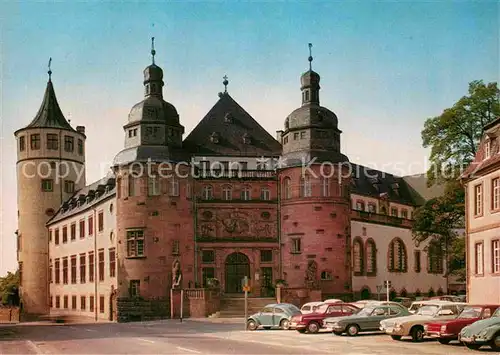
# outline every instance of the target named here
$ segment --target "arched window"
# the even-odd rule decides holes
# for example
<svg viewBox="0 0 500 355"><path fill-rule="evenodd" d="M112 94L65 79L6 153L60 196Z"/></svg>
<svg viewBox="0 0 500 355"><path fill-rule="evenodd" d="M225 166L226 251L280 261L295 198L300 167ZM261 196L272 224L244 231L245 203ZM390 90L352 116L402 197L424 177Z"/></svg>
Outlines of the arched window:
<svg viewBox="0 0 500 355"><path fill-rule="evenodd" d="M207 185L203 187L202 196L203 200L211 200L213 197L213 191L212 186L208 185Z"/></svg>
<svg viewBox="0 0 500 355"><path fill-rule="evenodd" d="M331 179L327 177L323 177L321 181L322 183L322 196L325 197L330 197L331 195L330 187L331 181Z"/></svg>
<svg viewBox="0 0 500 355"><path fill-rule="evenodd" d="M292 198L291 181L292 180L288 177L285 177L283 181L283 197L286 199L288 199Z"/></svg>
<svg viewBox="0 0 500 355"><path fill-rule="evenodd" d="M443 249L438 241L430 241L427 252L428 259L427 262L427 267L428 273L436 274L440 274L444 272L443 262L444 260Z"/></svg>
<svg viewBox="0 0 500 355"><path fill-rule="evenodd" d="M300 197L311 197L312 195L312 188L311 184L310 177L306 175L305 177L303 176L302 175L299 181L300 185Z"/></svg>
<svg viewBox="0 0 500 355"><path fill-rule="evenodd" d="M381 214L385 215L386 213L386 209L383 205L381 208L380 206L380 214Z"/></svg>
<svg viewBox="0 0 500 355"><path fill-rule="evenodd" d="M407 255L406 248L402 240L398 238L394 238L389 245L388 256L388 270L391 272L407 272Z"/></svg>
<svg viewBox="0 0 500 355"><path fill-rule="evenodd" d="M251 188L248 186L244 186L241 191L241 200L251 200Z"/></svg>
<svg viewBox="0 0 500 355"><path fill-rule="evenodd" d="M332 276L331 272L327 271L322 271L321 274L321 280L327 281L330 280L334 279L332 277Z"/></svg>
<svg viewBox="0 0 500 355"><path fill-rule="evenodd" d="M363 274L363 268L364 264L363 259L363 244L362 240L358 237L353 242L353 269L354 275L358 276Z"/></svg>
<svg viewBox="0 0 500 355"><path fill-rule="evenodd" d="M263 187L261 190L261 200L265 200L266 201L270 200L270 189L267 187Z"/></svg>
<svg viewBox="0 0 500 355"><path fill-rule="evenodd" d="M366 257L366 269L367 275L375 275L376 273L376 268L377 256L376 245L373 239L368 239L366 242L366 247L365 245L366 253L365 251Z"/></svg>
<svg viewBox="0 0 500 355"><path fill-rule="evenodd" d="M222 192L222 196L223 200L232 200L232 187L229 185L225 185L223 188Z"/></svg>

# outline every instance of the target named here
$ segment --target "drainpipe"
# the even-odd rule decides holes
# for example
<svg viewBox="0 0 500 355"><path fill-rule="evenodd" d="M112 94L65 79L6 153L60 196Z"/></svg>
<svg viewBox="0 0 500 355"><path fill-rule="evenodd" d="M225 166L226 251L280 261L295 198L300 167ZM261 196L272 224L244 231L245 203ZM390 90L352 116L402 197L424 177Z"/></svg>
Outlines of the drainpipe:
<svg viewBox="0 0 500 355"><path fill-rule="evenodd" d="M277 194L277 226L279 250L279 271L280 279L283 279L282 265L283 263L282 257L281 236L281 184L280 175L278 170L276 170L277 180L277 186L276 190Z"/></svg>
<svg viewBox="0 0 500 355"><path fill-rule="evenodd" d="M191 195L193 206L193 211L194 215L193 219L194 245L194 275L195 289L198 282L198 272L199 274L198 266L198 262L197 258L198 254L197 245L197 196L195 188L196 186L195 181L193 175L193 180L191 184ZM199 285L200 287L203 285Z"/></svg>
<svg viewBox="0 0 500 355"><path fill-rule="evenodd" d="M94 306L95 320L97 323L98 319L98 308L99 304L98 299L98 288L97 281L98 283L97 274L98 263L97 244L97 222L96 209L94 206L93 211L93 221L94 227L93 225L94 243L94 271L93 269L94 277L94 285L95 289L94 302Z"/></svg>

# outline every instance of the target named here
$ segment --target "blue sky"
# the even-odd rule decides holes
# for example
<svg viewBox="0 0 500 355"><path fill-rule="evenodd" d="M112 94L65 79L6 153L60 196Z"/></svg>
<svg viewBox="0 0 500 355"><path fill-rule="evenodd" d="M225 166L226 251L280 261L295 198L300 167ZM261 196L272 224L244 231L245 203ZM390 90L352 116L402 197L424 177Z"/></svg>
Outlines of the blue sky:
<svg viewBox="0 0 500 355"><path fill-rule="evenodd" d="M87 182L99 179L123 144L123 129L129 109L143 97L142 71L150 62L150 36L156 36L157 63L165 72L165 100L175 104L188 134L217 100L217 93L223 89L222 76L229 75L229 93L272 134L282 128L285 117L300 104L300 74L307 69L308 43L313 42L314 69L321 74L321 103L337 114L342 135L342 148L352 161L396 173L403 167L405 174L423 172L428 151L422 148L420 133L426 118L438 115L465 94L470 81L480 79L486 82L499 81L499 5L496 1L368 2L305 1L301 2L125 2L39 3L27 2L0 3L1 145L1 184L0 275L16 267L14 232L16 228L15 130L29 123L38 110L46 84L48 58L52 57L53 81L61 108L73 125L85 125L87 130Z"/></svg>

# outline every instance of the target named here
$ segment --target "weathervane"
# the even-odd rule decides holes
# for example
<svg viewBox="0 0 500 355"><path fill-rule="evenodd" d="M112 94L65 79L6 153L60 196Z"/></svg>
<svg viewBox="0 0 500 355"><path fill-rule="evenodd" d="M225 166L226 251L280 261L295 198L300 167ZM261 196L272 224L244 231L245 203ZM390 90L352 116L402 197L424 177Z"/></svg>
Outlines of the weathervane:
<svg viewBox="0 0 500 355"><path fill-rule="evenodd" d="M49 82L51 79L51 73L52 75L51 67L51 63L52 59L50 56L48 66L49 71L48 69L49 78Z"/></svg>
<svg viewBox="0 0 500 355"><path fill-rule="evenodd" d="M152 37L151 40L152 45L151 50L152 60L152 64L155 64L155 56L156 52L154 48L154 39L156 38Z"/></svg>
<svg viewBox="0 0 500 355"><path fill-rule="evenodd" d="M223 84L225 87L225 91L223 92L227 93L227 86L229 82L228 83L228 78L226 74L223 78L224 79Z"/></svg>
<svg viewBox="0 0 500 355"><path fill-rule="evenodd" d="M308 59L310 67L311 72L312 70L312 59L313 61L312 52L312 43L310 43L308 44L309 48L309 55Z"/></svg>

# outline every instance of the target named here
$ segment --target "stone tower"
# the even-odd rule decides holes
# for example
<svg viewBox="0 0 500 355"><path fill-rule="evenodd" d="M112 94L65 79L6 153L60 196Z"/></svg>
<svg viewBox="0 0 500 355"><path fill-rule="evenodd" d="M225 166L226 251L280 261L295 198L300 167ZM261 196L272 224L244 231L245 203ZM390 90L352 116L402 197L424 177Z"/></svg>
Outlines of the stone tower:
<svg viewBox="0 0 500 355"><path fill-rule="evenodd" d="M284 131L280 132L283 151L284 166L279 170L280 184L281 222L282 230L281 241L283 248L283 275L290 287L304 287L310 289L320 289L324 295L334 296L351 292L350 261L350 198L349 194L350 172L348 158L340 152L340 133L337 116L327 108L320 106L319 92L320 88L320 75L313 71L310 63L310 69L301 76L302 105L286 117Z"/></svg>
<svg viewBox="0 0 500 355"><path fill-rule="evenodd" d="M51 71L49 71L49 78L41 106L31 123L15 132L17 145L18 225L17 235L18 239L18 259L21 278L20 294L24 314L29 317L49 313L49 292L48 273L49 257L48 253L49 237L45 224L57 211L63 202L72 196L74 192L85 186L85 130L83 126L73 129L64 116L57 101L51 77Z"/></svg>

